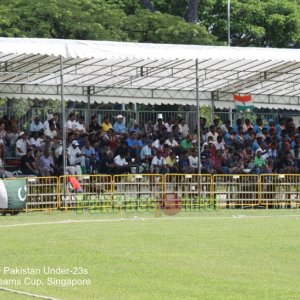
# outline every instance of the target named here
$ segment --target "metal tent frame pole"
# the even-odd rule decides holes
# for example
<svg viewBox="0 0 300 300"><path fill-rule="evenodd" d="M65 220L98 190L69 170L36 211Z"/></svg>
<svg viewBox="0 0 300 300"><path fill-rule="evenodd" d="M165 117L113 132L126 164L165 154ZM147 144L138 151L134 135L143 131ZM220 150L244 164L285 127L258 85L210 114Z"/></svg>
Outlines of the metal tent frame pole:
<svg viewBox="0 0 300 300"><path fill-rule="evenodd" d="M197 138L198 156L198 173L201 174L201 135L200 116L200 109L199 90L199 85L198 66L198 60L197 58L195 63L196 63L195 67L196 73L196 93L197 119Z"/></svg>
<svg viewBox="0 0 300 300"><path fill-rule="evenodd" d="M65 108L64 88L63 63L63 58L64 57L60 56L60 73L61 93L61 115L62 113L61 119L62 125L61 123L62 133L62 143L63 151L62 149L63 163L63 174L66 175L66 127Z"/></svg>

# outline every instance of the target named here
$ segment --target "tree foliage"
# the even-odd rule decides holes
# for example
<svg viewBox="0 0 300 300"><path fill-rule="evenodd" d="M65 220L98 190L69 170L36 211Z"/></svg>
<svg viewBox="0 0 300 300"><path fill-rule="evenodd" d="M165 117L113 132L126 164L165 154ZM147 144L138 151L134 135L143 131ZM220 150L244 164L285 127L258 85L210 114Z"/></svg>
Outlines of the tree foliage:
<svg viewBox="0 0 300 300"><path fill-rule="evenodd" d="M227 6L228 0L106 0L2 0L0 4L0 36L9 37L31 37L127 41L161 43L202 44L227 44ZM231 17L230 21L231 35L231 45L236 46L283 47L300 47L300 0L230 0L231 6Z"/></svg>

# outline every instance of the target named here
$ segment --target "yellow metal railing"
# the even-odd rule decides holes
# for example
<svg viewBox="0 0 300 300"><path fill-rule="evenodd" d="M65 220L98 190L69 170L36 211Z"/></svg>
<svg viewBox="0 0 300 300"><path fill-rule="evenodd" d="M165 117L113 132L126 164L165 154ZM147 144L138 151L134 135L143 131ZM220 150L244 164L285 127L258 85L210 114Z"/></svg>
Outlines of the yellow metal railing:
<svg viewBox="0 0 300 300"><path fill-rule="evenodd" d="M239 208L244 209L251 208L300 208L300 174L265 174L261 175L245 174L220 174L216 175L204 174L125 174L112 176L111 175L93 175L50 177L25 177L27 190L25 211L39 210L74 209L78 212L86 210L93 212L111 212L123 210L130 211L157 211L161 209L168 209L190 211L195 211L210 208ZM19 178L12 178L4 180L14 180Z"/></svg>

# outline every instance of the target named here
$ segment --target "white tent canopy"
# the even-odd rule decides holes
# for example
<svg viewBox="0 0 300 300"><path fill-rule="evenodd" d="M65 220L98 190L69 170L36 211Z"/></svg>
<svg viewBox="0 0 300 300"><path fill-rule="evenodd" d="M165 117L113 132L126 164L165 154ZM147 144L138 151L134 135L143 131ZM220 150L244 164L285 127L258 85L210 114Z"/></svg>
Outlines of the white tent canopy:
<svg viewBox="0 0 300 300"><path fill-rule="evenodd" d="M234 93L247 94L252 94L255 107L299 109L300 95L300 49L245 48L210 46L147 44L117 42L16 38L0 38L0 97L55 99L61 99L61 69L64 76L64 98L75 101L93 102L132 102L158 104L176 103L195 105L196 96L196 77L199 81L199 93L200 105L213 104L218 107L234 108L232 97Z"/></svg>

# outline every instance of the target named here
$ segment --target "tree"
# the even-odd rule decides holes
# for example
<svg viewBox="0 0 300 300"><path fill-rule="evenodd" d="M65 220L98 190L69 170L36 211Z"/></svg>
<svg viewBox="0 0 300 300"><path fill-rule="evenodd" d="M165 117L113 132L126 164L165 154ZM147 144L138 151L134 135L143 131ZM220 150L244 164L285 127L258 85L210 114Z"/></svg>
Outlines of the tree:
<svg viewBox="0 0 300 300"><path fill-rule="evenodd" d="M147 9L148 9L152 12L155 12L155 8L151 0L141 0L142 5Z"/></svg>
<svg viewBox="0 0 300 300"><path fill-rule="evenodd" d="M194 23L197 21L198 17L198 8L199 0L189 0L188 10L187 13L186 18L187 22Z"/></svg>
<svg viewBox="0 0 300 300"><path fill-rule="evenodd" d="M290 0L269 0L265 1L255 0L231 0L231 44L234 46L247 46L270 47L298 47L300 38L300 22L299 5L296 1ZM227 0L202 0L199 5L200 22L214 35L217 36L219 41L227 41Z"/></svg>

